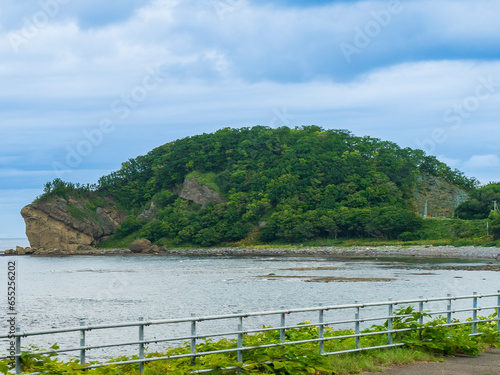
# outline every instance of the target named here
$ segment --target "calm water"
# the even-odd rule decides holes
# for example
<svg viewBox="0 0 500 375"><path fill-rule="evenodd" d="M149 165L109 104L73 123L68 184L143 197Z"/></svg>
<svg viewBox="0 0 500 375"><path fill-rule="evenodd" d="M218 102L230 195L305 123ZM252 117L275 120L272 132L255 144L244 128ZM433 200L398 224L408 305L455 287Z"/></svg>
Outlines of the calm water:
<svg viewBox="0 0 500 375"><path fill-rule="evenodd" d="M9 249L16 249L16 246L28 247L30 244L27 238L10 238L4 239L0 238L0 252L2 252Z"/></svg>
<svg viewBox="0 0 500 375"><path fill-rule="evenodd" d="M24 257L0 257L0 279L4 281L2 295L6 295L7 260L16 260L18 267L18 321L24 332L49 328L77 326L82 319L88 324L96 324L135 321L140 317L147 319L164 319L189 316L193 313L199 316L247 311L259 311L271 309L306 307L322 305L348 304L357 301L366 302L424 297L440 297L450 293L454 295L467 295L473 292L492 293L500 289L498 274L490 271L456 271L444 270L430 271L433 275L425 275L422 269L437 261L429 260L390 260L368 260L352 261L312 257L286 258L258 257L233 258L229 257L153 257L149 256L121 257L75 257L52 258ZM271 280L259 277L270 274L281 275L380 278L394 278L394 281L376 282L306 282L298 278ZM29 342L41 347L46 347L57 341L62 345L67 342L71 347L78 343L78 332L70 336L46 338L39 337ZM123 333L88 332L89 344L112 341ZM148 327L146 333L147 337L172 335L172 331ZM324 270L284 270L299 267L330 267L336 269ZM173 328L176 335L187 335L189 326ZM137 335L136 328L125 330L124 335L134 340ZM278 325L275 321L255 320L252 324ZM100 358L105 354L90 352L91 359ZM0 330L7 331L7 322L1 321ZM308 318L296 315L294 324ZM1 342L0 353L4 353L7 343ZM459 261L447 260L448 265ZM215 327L199 327L203 330ZM128 353L125 348L119 353Z"/></svg>

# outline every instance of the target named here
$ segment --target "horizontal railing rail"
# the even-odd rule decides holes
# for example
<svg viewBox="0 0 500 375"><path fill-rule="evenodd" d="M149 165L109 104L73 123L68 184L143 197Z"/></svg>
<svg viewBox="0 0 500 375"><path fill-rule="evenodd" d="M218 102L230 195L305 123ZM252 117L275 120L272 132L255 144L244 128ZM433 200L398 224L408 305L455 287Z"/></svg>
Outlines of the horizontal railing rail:
<svg viewBox="0 0 500 375"><path fill-rule="evenodd" d="M378 349L405 346L403 342L394 342L394 335L423 328L394 328L394 321L412 317L412 314L394 314L394 308L398 306L411 306L415 305L414 309L429 316L443 316L445 322L437 326L448 327L463 325L471 325L471 336L480 335L478 324L497 321L497 328L500 332L500 289L497 293L456 296L447 295L446 297L409 299L401 300L311 307L252 312L240 312L231 314L157 320L144 320L140 317L138 321L110 324L86 325L82 321L80 326L36 331L23 331L18 327L14 335L0 335L0 339L15 339L16 349L15 355L1 356L0 359L10 359L15 362L15 374L22 374L21 356L44 355L63 353L78 353L80 364L87 364L87 354L90 350L134 346L138 347L138 359L92 364L84 368L91 369L107 366L138 364L140 373L144 373L144 363L171 360L191 357L193 366L192 373L206 373L213 369L196 368L196 358L223 353L236 353L238 363L244 363L243 358L244 353L253 350L310 343L317 343L319 353L323 355L331 355L364 351ZM75 332L80 334L78 345L54 349L21 353L21 345L24 339L35 336L64 334ZM86 341L87 333L92 331L109 330L132 327L138 328L138 340L110 343L101 343L97 345L88 345ZM190 353L152 357L145 357L145 345L171 342L178 343L184 341L188 342ZM176 324L189 324L190 333L181 336L145 338L145 327L156 326L168 326ZM217 350L205 351L196 350L200 340L215 337L236 337L236 347ZM266 344L245 346L243 342L243 336L273 331L279 332L279 342ZM236 320L237 328L214 332L200 333L199 322L230 321ZM243 323L249 319L273 316L279 316L280 322L278 327L243 328ZM306 328L317 327L317 337L299 340L286 340L286 330ZM334 340L354 339L354 348L325 352L325 343ZM354 309L354 319L325 319L325 312ZM362 347L360 338L379 335L387 336L387 344ZM386 329L377 331L362 332L361 323L371 322L382 321L386 322ZM325 336L325 327L346 326L354 333L332 336ZM317 313L315 318L299 324L289 324L291 314L312 314ZM362 317L360 312L369 309L378 309L387 307L387 314L383 315L376 311L370 316L366 314ZM453 301L472 300L472 306L468 307L452 308ZM478 312L488 310L496 311L496 317L490 318L479 317ZM435 311L425 309L426 304L446 302L445 308L439 306ZM489 303L482 306L478 306L478 300L496 297L496 304ZM461 313L471 313L467 320L454 321L454 316ZM418 320L421 326L424 322L422 313ZM239 368L230 365L226 370ZM42 371L30 374L42 374Z"/></svg>

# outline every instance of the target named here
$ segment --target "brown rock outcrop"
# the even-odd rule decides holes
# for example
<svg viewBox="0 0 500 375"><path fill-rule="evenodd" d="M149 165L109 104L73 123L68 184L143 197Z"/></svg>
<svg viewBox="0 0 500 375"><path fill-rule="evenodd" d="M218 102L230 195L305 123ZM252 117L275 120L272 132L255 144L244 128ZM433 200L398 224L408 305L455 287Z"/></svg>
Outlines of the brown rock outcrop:
<svg viewBox="0 0 500 375"><path fill-rule="evenodd" d="M149 240L145 239L139 239L132 242L129 248L132 252L133 253L146 253L150 250L151 246L151 242Z"/></svg>
<svg viewBox="0 0 500 375"><path fill-rule="evenodd" d="M17 255L22 255L31 254L33 252L31 248L28 247L24 248L20 246L16 246L16 251Z"/></svg>
<svg viewBox="0 0 500 375"><path fill-rule="evenodd" d="M223 203L225 201L218 191L212 189L204 185L199 184L197 178L185 178L181 191L179 193L179 197L183 199L191 201L198 204L204 205L210 202L219 203Z"/></svg>
<svg viewBox="0 0 500 375"><path fill-rule="evenodd" d="M26 224L26 233L32 248L55 249L68 252L91 249L103 238L115 233L117 228L123 221L126 215L114 207L114 203L111 199L106 200L106 206L98 207L94 211L86 207L88 202L84 200L56 198L48 201L37 202L23 208L21 212Z"/></svg>
<svg viewBox="0 0 500 375"><path fill-rule="evenodd" d="M147 251L148 253L157 254L158 254L160 250L159 251L159 246L155 245L151 246Z"/></svg>

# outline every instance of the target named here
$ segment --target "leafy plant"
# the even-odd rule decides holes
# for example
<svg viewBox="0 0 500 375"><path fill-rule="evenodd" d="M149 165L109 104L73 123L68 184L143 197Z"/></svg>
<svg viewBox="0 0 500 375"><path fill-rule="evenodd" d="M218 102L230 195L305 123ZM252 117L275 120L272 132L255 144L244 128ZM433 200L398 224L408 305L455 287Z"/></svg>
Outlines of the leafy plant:
<svg viewBox="0 0 500 375"><path fill-rule="evenodd" d="M152 375L169 374L187 374L194 369L212 369L212 374L235 374L237 370L223 370L229 367L240 368L240 373L249 375L264 374L295 375L327 373L344 374L362 371L379 371L381 366L406 363L416 360L435 360L431 353L450 355L461 353L476 355L483 349L490 346L500 347L500 336L495 321L477 323L479 336L468 336L471 332L470 324L449 326L444 326L446 321L442 316L429 321L428 313L416 311L412 306L407 306L394 311L393 329L397 330L412 329L392 334L395 342L407 343L406 347L383 350L374 350L359 354L346 354L326 357L319 354L317 342L305 342L297 344L253 349L243 351L243 363L237 360L237 339L223 338L217 341L206 339L199 342L196 347L197 353L231 349L231 352L199 356L194 360L188 357L175 359L148 362L145 366L146 374ZM138 359L137 355L130 357L118 357L108 362L108 366L91 370L85 366L99 364L95 361L81 366L76 359L61 361L55 352L48 355L36 354L41 351L31 347L22 351L21 361L24 373L46 371L52 374L101 374L108 375L125 374L134 375L139 373L137 364L111 365L116 362ZM355 333L351 330L335 330L329 327L324 327L324 337L332 339L324 342L324 350L329 353L354 348L354 338L349 336ZM243 342L244 347L252 347L280 343L280 331L267 326L263 326L264 331L244 335ZM319 329L306 320L303 327L287 329L285 336L287 342L312 340L319 338ZM367 333L381 333L362 337L360 343L363 348L387 344L387 335L388 321L381 325L375 325L363 331ZM147 353L146 358L184 355L190 353L190 342L184 342L180 346L167 348L164 352ZM8 360L0 360L0 372L4 374L15 366ZM481 321L496 318L495 313L487 317L478 317ZM56 352L59 347L55 343L51 348ZM428 322L420 324L421 317Z"/></svg>

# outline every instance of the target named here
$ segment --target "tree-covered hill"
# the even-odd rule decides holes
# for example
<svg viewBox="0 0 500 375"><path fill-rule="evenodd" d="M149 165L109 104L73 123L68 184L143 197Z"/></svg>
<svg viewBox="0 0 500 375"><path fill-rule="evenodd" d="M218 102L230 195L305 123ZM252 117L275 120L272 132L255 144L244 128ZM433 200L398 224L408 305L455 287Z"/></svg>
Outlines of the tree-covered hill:
<svg viewBox="0 0 500 375"><path fill-rule="evenodd" d="M472 191L471 195L469 200L460 204L457 209L457 217L470 220L473 219L484 219L488 217L492 209L496 208L493 202L497 202L497 206L500 206L500 183L493 183L493 182Z"/></svg>
<svg viewBox="0 0 500 375"><path fill-rule="evenodd" d="M145 237L158 243L193 244L205 246L238 241L248 237L257 238L264 242L276 241L297 242L319 237L341 238L362 237L395 238L403 232L414 232L421 226L421 220L416 211L414 188L417 175L431 175L470 192L477 182L420 150L401 148L394 143L368 137L358 137L345 130L325 130L316 126L308 126L292 129L285 127L275 129L261 126L239 129L225 128L213 133L184 138L156 148L147 154L124 162L121 169L101 178L96 186L78 187L58 180L47 184L44 200L53 195L75 193L111 197L130 214L118 230L117 236ZM220 195L220 200L201 205L178 196L187 178L196 178L198 182ZM139 215L145 210L150 210L151 215Z"/></svg>

